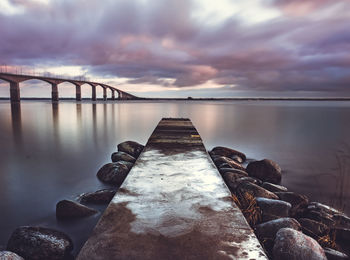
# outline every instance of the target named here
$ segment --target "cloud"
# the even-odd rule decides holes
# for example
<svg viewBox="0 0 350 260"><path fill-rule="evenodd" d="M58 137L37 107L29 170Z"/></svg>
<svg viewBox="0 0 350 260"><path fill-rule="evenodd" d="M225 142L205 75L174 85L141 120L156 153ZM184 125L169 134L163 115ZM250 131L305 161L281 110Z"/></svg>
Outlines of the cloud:
<svg viewBox="0 0 350 260"><path fill-rule="evenodd" d="M305 90L310 91L343 91L349 88L350 63L348 54L350 50L350 34L348 27L350 16L347 11L350 5L347 0L332 1L328 0L313 1L309 0L259 0L255 5L240 1L231 6L232 12L224 12L229 2L225 0L218 1L217 5L222 4L222 8L215 8L215 19L211 20L210 8L203 8L198 0L123 0L87 1L81 0L71 1L65 0L39 1L7 0L8 8L0 12L0 61L4 64L35 66L75 66L88 73L90 77L126 78L125 83L133 85L155 85L165 88L182 88L192 86L200 87L207 82L223 86L228 85L240 90L275 91ZM246 14L255 13L261 18L250 21ZM220 15L220 9L223 14L222 19L217 19ZM198 16L199 11L203 11L202 15Z"/></svg>

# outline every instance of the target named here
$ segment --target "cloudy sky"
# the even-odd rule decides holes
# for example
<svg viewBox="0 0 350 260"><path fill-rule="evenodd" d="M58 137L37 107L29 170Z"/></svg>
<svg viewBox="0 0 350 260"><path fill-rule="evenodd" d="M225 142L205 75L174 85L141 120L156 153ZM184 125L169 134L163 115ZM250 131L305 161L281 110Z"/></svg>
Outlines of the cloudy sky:
<svg viewBox="0 0 350 260"><path fill-rule="evenodd" d="M284 96L350 96L350 0L122 0L0 0L0 60L1 70L11 70L26 73L53 73L70 77L83 75L92 79L101 81L140 96L169 97L187 97ZM22 96L50 96L50 88L48 84L35 81L29 81L21 85ZM73 84L65 83L59 86L60 96L74 96ZM6 82L0 81L0 96L9 96L9 87ZM83 90L86 97L91 91L86 84Z"/></svg>

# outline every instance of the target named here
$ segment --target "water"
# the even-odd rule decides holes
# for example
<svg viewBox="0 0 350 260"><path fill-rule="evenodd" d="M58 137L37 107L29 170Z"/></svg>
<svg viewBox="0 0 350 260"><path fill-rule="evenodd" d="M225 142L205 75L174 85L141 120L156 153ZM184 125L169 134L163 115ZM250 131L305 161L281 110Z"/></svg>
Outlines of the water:
<svg viewBox="0 0 350 260"><path fill-rule="evenodd" d="M350 214L350 206L346 204L350 196L350 120L350 102L294 101L256 101L188 102L184 101L170 102L112 102L102 103L63 101L56 105L48 101L23 101L19 106L12 106L6 101L0 101L0 219L0 248L5 246L11 233L19 225L41 225L60 229L69 234L74 240L76 253L93 228L100 215L71 222L57 222L55 216L55 204L62 199L75 199L79 194L107 187L96 179L96 172L103 164L109 162L111 153L116 150L116 144L126 140L134 140L144 144L162 117L189 117L200 133L208 150L219 145L231 147L246 153L249 158L259 159L268 158L277 161L283 169L283 184L291 190L307 195L312 199L332 205ZM101 206L97 209L103 210Z"/></svg>

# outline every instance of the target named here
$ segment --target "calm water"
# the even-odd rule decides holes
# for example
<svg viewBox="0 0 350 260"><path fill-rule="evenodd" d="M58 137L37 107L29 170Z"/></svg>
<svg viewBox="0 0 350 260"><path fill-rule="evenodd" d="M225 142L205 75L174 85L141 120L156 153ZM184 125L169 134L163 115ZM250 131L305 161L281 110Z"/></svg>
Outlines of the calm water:
<svg viewBox="0 0 350 260"><path fill-rule="evenodd" d="M73 199L82 192L94 191L107 186L99 182L95 176L99 167L108 162L112 152L116 150L116 144L126 140L135 140L144 144L162 117L190 117L201 135L208 150L219 144L243 151L250 158L258 159L269 158L279 163L283 170L283 183L291 190L308 195L311 199L327 203L350 213L350 206L346 204L350 196L350 102L261 101L213 102L140 102L100 103L63 101L58 104L44 101L23 101L20 106L11 106L7 101L0 101L0 219L0 248L5 245L14 228L21 225L42 225L57 228L64 231L73 237L77 250L91 231L99 216L95 216L74 222L57 222L55 218L55 203L62 199Z"/></svg>

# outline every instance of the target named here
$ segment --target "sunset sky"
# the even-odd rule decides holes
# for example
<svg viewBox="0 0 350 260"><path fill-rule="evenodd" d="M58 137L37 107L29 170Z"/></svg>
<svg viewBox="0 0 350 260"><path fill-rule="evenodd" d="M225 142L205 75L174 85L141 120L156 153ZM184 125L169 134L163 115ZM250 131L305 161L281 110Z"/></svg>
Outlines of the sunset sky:
<svg viewBox="0 0 350 260"><path fill-rule="evenodd" d="M17 70L27 74L48 72L69 77L84 75L92 79L106 83L139 96L152 97L192 97L293 96L350 96L350 0L122 0L0 0L0 60L1 70ZM21 84L21 96L50 96L50 84L34 81L29 81ZM70 83L59 85L60 96L74 96L75 89ZM9 96L9 84L0 80L0 97ZM84 84L83 96L89 96L92 90Z"/></svg>

